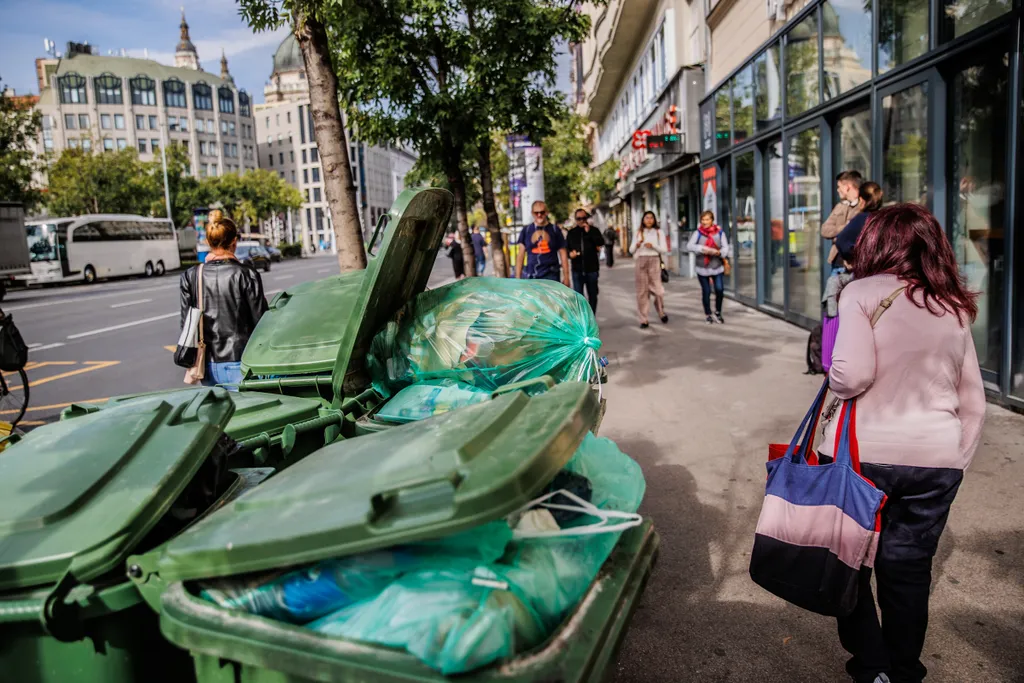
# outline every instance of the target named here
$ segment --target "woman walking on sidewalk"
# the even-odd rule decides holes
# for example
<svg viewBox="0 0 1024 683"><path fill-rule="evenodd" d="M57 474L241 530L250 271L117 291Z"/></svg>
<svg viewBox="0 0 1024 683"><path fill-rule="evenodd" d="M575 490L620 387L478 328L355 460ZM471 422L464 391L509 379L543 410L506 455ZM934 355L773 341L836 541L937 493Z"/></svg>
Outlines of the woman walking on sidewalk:
<svg viewBox="0 0 1024 683"><path fill-rule="evenodd" d="M723 324L722 307L724 295L724 276L727 260L731 255L731 246L725 233L715 222L714 212L704 211L701 215L698 230L692 234L687 246L688 250L698 255L698 261L695 268L702 291L702 302L707 324L712 324L716 321ZM715 318L712 317L710 296L713 288L715 293Z"/></svg>
<svg viewBox="0 0 1024 683"><path fill-rule="evenodd" d="M856 279L844 288L839 299L840 325L829 375L831 390L841 399L855 399L861 473L886 494L874 567L881 618L879 622L871 589L871 570L861 570L857 604L851 614L838 620L840 642L852 656L845 668L856 683L921 683L927 671L920 659L926 633L933 557L955 496L978 445L987 404L970 325L978 312L975 295L964 288L954 253L938 221L925 208L912 204L897 204L870 215L852 254ZM835 423L828 426L819 453L832 457ZM872 328L872 315L887 303L892 309Z"/></svg>
<svg viewBox="0 0 1024 683"><path fill-rule="evenodd" d="M650 304L650 296L654 296L655 308L663 324L669 322L664 307L664 288L661 278L661 257L668 251L666 238L659 226L657 218L653 212L648 211L643 214L640 228L634 237L631 250L635 258L635 284L638 315L641 329L646 329L650 326L648 316Z"/></svg>

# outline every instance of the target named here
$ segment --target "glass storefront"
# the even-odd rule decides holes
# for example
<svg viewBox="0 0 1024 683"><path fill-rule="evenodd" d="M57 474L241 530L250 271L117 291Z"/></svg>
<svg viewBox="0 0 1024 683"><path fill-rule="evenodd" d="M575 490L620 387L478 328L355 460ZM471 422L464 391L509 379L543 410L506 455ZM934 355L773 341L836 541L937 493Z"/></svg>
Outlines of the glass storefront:
<svg viewBox="0 0 1024 683"><path fill-rule="evenodd" d="M827 244L820 236L820 224L832 207L836 173L852 169L882 185L885 203L912 202L927 206L943 224L968 287L978 293L979 314L971 329L988 389L1024 408L1024 171L1016 167L1024 152L1024 85L1015 81L1014 70L1021 68L1024 16L1011 0L814 0L704 99L701 135L709 141L701 162L703 203L707 206L711 188L719 224L728 231L734 246L734 272L729 285L735 297L808 328L821 318Z"/></svg>
<svg viewBox="0 0 1024 683"><path fill-rule="evenodd" d="M970 290L978 293L978 317L971 327L981 367L997 375L1002 365L1004 326L1004 281L1006 262L1005 246L1006 180L1005 151L1008 147L1009 77L1009 53L996 51L979 63L965 67L953 74L949 102L953 122L951 152L951 204L949 231L959 266Z"/></svg>
<svg viewBox="0 0 1024 683"><path fill-rule="evenodd" d="M816 321L821 318L821 240L820 235L821 217L820 134L818 128L811 128L798 134L790 140L787 160L788 196L788 267L789 311Z"/></svg>
<svg viewBox="0 0 1024 683"><path fill-rule="evenodd" d="M883 180L882 184L886 203L910 202L928 205L928 82L923 83L892 93L882 99Z"/></svg>
<svg viewBox="0 0 1024 683"><path fill-rule="evenodd" d="M734 273L736 294L756 301L757 293L757 243L755 185L755 154L752 150L734 157L735 170L734 251Z"/></svg>

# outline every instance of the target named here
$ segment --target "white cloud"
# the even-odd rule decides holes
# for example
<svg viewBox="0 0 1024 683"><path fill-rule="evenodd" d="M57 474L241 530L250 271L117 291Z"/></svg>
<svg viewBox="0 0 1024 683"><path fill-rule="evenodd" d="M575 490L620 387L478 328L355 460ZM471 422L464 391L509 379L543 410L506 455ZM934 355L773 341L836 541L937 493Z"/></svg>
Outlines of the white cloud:
<svg viewBox="0 0 1024 683"><path fill-rule="evenodd" d="M285 37L289 29L284 27L274 31L255 34L247 28L230 29L222 32L211 38L193 39L193 43L204 66L209 71L220 58L222 48L228 58L254 49L275 48ZM148 50L149 58L164 64L174 64L174 51ZM144 48L128 48L128 56L144 57Z"/></svg>

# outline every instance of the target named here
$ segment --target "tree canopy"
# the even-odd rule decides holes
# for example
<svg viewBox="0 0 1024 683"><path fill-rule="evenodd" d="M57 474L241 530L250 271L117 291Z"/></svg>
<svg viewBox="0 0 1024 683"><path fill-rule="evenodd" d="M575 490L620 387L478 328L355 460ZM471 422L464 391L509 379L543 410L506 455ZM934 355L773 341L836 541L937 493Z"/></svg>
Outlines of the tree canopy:
<svg viewBox="0 0 1024 683"><path fill-rule="evenodd" d="M41 116L31 105L22 100L3 94L4 88L0 81L0 200L23 203L29 212L42 200L42 193L33 183L33 175L40 167L34 151L34 146L39 134L41 123Z"/></svg>

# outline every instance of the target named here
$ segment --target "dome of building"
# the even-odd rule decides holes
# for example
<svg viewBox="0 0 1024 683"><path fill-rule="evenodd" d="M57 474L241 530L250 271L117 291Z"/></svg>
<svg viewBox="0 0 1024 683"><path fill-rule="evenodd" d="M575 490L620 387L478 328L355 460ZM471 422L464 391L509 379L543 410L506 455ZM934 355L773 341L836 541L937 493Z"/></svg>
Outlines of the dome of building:
<svg viewBox="0 0 1024 683"><path fill-rule="evenodd" d="M304 70L304 63L300 47L294 34L290 33L279 46L273 57L273 68L272 75L287 72Z"/></svg>

